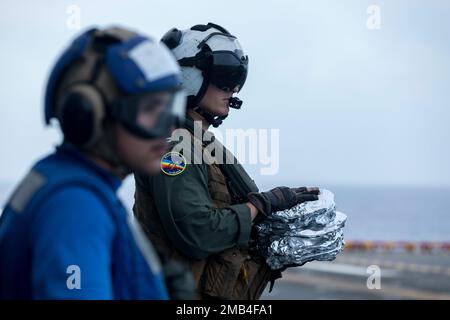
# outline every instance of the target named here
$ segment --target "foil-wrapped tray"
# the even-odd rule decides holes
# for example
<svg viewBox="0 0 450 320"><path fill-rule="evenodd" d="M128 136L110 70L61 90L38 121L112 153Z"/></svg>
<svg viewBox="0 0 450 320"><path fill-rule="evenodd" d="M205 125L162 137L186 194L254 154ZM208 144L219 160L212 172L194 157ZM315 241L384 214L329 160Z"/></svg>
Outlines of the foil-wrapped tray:
<svg viewBox="0 0 450 320"><path fill-rule="evenodd" d="M321 188L318 201L313 201L305 202L295 206L290 209L277 212L256 225L257 237L256 242L257 250L266 260L271 269L276 270L294 266L300 266L306 263L314 260L325 261L330 261L335 259L336 255L342 251L345 245L343 231L347 217L344 213L336 211L333 192Z"/></svg>

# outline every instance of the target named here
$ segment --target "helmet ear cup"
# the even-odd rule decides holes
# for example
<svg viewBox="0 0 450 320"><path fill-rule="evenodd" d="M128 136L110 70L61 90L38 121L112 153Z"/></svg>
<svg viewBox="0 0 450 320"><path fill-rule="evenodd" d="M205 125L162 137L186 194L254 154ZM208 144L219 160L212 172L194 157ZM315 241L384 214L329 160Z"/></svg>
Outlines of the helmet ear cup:
<svg viewBox="0 0 450 320"><path fill-rule="evenodd" d="M58 100L57 109L57 114L62 130L67 141L76 145L85 147L95 142L101 136L103 120L105 116L105 108L101 94L93 86L86 84L78 84L68 88Z"/></svg>

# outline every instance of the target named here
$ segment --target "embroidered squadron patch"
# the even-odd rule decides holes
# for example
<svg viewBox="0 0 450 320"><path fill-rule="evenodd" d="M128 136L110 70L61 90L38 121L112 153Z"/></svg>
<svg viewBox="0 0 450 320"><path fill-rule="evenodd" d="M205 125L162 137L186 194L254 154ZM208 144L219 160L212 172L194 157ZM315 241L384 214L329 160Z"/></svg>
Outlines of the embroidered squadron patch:
<svg viewBox="0 0 450 320"><path fill-rule="evenodd" d="M177 175L183 172L186 168L186 160L182 154L177 152L168 152L162 157L161 162L161 168L162 172L168 175L173 176Z"/></svg>

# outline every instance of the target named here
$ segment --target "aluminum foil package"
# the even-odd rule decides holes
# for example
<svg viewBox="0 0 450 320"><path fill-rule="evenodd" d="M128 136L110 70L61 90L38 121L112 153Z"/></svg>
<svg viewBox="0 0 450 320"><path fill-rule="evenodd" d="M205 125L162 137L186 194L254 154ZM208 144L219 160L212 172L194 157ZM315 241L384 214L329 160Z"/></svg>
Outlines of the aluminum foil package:
<svg viewBox="0 0 450 320"><path fill-rule="evenodd" d="M344 243L343 229L347 218L345 214L336 210L333 193L325 189L320 189L319 200L302 203L290 209L277 212L256 225L257 237L257 250L266 260L271 269L275 270L293 266L300 266L313 260L326 261L334 260L336 256L343 250L345 242Z"/></svg>

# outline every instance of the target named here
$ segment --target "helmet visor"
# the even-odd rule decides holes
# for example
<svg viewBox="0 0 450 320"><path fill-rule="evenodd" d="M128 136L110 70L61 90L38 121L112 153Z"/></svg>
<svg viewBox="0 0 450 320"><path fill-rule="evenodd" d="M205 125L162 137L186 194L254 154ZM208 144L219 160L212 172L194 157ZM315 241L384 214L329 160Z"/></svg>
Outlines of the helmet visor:
<svg viewBox="0 0 450 320"><path fill-rule="evenodd" d="M237 92L241 90L247 78L248 66L248 57L241 54L241 52L221 51L214 51L216 52L211 52L212 60L211 66L207 75L210 82L219 88L225 91L231 91L237 88Z"/></svg>

